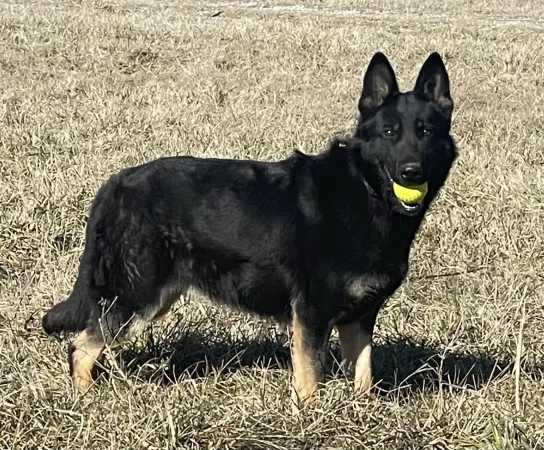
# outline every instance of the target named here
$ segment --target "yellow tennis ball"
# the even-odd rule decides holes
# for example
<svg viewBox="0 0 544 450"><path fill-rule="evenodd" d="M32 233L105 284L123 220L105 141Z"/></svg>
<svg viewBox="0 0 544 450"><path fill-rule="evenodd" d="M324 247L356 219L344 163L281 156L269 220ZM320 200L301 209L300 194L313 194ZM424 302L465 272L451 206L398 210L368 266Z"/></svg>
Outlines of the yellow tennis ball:
<svg viewBox="0 0 544 450"><path fill-rule="evenodd" d="M428 183L406 187L400 185L394 182L393 183L393 190L396 197L404 203L409 205L414 204L420 203L428 192Z"/></svg>

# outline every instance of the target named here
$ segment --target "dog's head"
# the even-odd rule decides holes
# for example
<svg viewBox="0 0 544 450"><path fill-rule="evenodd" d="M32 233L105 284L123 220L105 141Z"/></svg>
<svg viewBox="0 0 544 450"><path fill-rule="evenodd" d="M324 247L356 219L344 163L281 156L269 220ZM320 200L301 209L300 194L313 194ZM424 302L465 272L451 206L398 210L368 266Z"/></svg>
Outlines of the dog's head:
<svg viewBox="0 0 544 450"><path fill-rule="evenodd" d="M405 215L416 215L430 202L444 182L456 155L455 147L450 132L453 103L450 93L449 77L440 55L433 52L422 66L413 91L400 93L395 74L387 58L381 53L376 53L369 64L364 78L362 94L358 104L360 114L355 137L364 140L363 151L376 158L377 163L372 176L379 184L379 190L391 203L393 210ZM428 190L427 196L416 201L404 202L393 192L411 191L417 186L421 190Z"/></svg>

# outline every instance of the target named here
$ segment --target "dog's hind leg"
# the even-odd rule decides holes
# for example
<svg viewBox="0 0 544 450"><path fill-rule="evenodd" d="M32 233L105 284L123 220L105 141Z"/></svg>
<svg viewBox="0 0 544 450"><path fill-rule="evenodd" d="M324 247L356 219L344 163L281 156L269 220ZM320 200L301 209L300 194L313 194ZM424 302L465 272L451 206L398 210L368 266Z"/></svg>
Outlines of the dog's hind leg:
<svg viewBox="0 0 544 450"><path fill-rule="evenodd" d="M376 314L372 314L356 322L344 325L337 325L343 361L347 367L350 374L354 373L355 391L369 393L372 383L372 339L374 326L376 318Z"/></svg>
<svg viewBox="0 0 544 450"><path fill-rule="evenodd" d="M169 312L173 305L187 290L182 288L183 287L172 284L161 288L157 297L157 300L151 303L142 310L135 313L128 325L126 336L128 339L135 337L146 329L149 324L162 318Z"/></svg>
<svg viewBox="0 0 544 450"><path fill-rule="evenodd" d="M107 345L111 346L120 344L125 339L132 315L123 307L114 301L99 305L96 305L91 312L91 317L86 327L74 340L69 346L68 357L69 361L70 373L76 388L81 391L87 390L93 382L92 372L95 364Z"/></svg>
<svg viewBox="0 0 544 450"><path fill-rule="evenodd" d="M70 373L76 388L81 391L85 391L90 387L93 381L92 373L95 362L100 356L105 347L104 341L101 336L97 336L91 329L86 329L79 334L76 338L69 346L68 354Z"/></svg>
<svg viewBox="0 0 544 450"><path fill-rule="evenodd" d="M104 308L101 312L95 311L88 327L78 335L69 348L69 359L70 373L73 379L75 387L82 391L88 390L93 381L92 372L95 363L107 346L116 347L143 332L149 323L160 318L166 314L174 303L181 296L182 289L168 285L159 290L159 294L151 297L154 301L149 302L147 306L141 310L130 313L124 308L114 302Z"/></svg>

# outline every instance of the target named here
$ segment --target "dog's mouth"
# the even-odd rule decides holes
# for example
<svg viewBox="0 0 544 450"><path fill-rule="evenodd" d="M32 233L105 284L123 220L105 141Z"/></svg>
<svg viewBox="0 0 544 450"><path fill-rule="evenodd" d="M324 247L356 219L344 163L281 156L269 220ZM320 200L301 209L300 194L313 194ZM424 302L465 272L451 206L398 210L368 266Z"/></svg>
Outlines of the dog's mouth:
<svg viewBox="0 0 544 450"><path fill-rule="evenodd" d="M383 167L389 178L391 185L391 196L397 211L406 215L413 216L420 212L423 206L425 197L428 190L428 186L427 182L417 185L412 185L408 186L402 185L394 181L386 167Z"/></svg>
<svg viewBox="0 0 544 450"><path fill-rule="evenodd" d="M405 211L411 215L419 212L422 206L423 202L423 201L418 202L420 203L410 204L404 203L403 201L399 200L398 199L399 204L403 207Z"/></svg>

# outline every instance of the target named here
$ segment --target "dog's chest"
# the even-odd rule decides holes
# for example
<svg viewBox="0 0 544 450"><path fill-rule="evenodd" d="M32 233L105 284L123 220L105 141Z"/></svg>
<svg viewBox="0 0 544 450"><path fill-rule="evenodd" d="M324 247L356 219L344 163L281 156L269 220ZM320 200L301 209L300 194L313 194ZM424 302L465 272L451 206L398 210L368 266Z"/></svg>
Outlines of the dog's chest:
<svg viewBox="0 0 544 450"><path fill-rule="evenodd" d="M363 312L373 305L379 306L398 289L406 276L407 270L407 263L399 263L389 266L387 270L370 271L351 275L346 278L344 286L344 295L347 301L347 307L355 312Z"/></svg>

